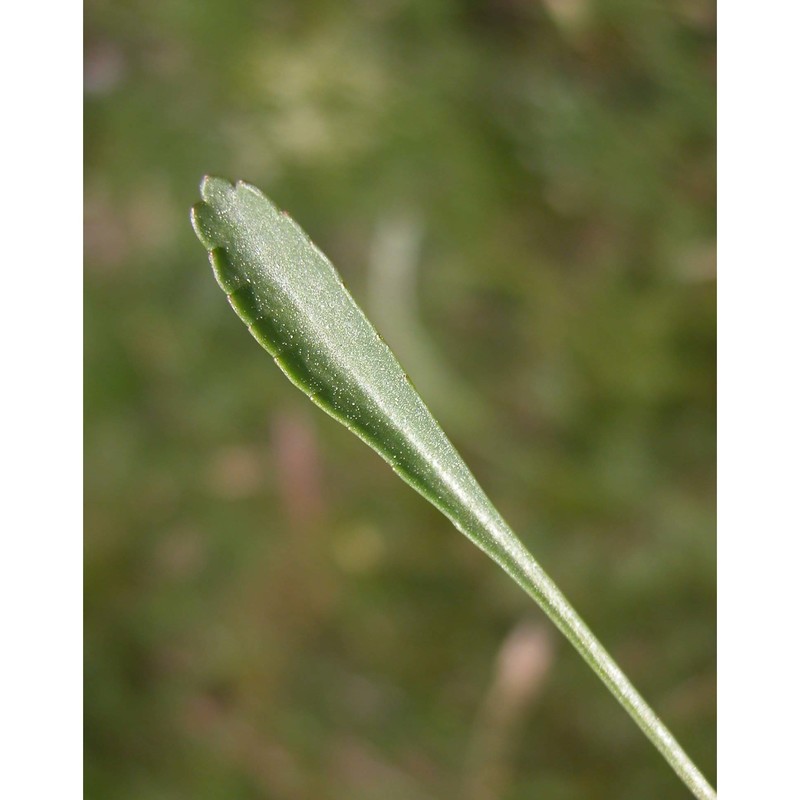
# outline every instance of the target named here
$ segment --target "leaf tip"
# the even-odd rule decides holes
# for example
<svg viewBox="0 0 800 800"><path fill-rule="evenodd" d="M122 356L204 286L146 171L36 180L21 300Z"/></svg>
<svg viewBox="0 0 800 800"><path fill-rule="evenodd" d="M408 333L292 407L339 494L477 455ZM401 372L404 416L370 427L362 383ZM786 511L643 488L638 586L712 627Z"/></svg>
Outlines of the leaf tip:
<svg viewBox="0 0 800 800"><path fill-rule="evenodd" d="M226 179L209 175L205 175L201 181L200 186L200 191L202 199L210 204L221 205L224 207L230 204L234 191L234 185Z"/></svg>

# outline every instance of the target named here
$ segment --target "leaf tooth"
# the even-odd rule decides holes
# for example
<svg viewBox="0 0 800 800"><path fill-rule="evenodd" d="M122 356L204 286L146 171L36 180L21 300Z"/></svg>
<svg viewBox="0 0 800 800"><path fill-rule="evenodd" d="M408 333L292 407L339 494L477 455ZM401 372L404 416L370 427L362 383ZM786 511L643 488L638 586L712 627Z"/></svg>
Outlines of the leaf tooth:
<svg viewBox="0 0 800 800"><path fill-rule="evenodd" d="M252 184L243 180L237 180L235 187L237 191L246 191L266 200L272 205L274 205L259 188Z"/></svg>
<svg viewBox="0 0 800 800"><path fill-rule="evenodd" d="M210 204L225 211L233 202L235 189L233 184L226 179L207 175L201 180L200 187L201 198Z"/></svg>
<svg viewBox="0 0 800 800"><path fill-rule="evenodd" d="M247 281L241 273L232 263L225 248L221 247L212 247L209 251L209 258L216 280L225 293L229 296L238 290L247 285Z"/></svg>
<svg viewBox="0 0 800 800"><path fill-rule="evenodd" d="M192 226L198 238L206 249L210 251L219 243L214 238L209 223L209 217L213 214L213 210L204 200L193 205L190 212L190 217Z"/></svg>
<svg viewBox="0 0 800 800"><path fill-rule="evenodd" d="M261 318L261 311L256 296L252 287L249 283L243 283L241 286L228 294L228 299L230 304L239 316L248 326L253 325Z"/></svg>

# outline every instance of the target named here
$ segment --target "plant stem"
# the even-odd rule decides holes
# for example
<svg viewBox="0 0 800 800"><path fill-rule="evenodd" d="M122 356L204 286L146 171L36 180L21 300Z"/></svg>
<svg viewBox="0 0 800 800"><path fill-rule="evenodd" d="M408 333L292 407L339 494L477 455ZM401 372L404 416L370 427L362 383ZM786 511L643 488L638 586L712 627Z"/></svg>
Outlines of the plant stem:
<svg viewBox="0 0 800 800"><path fill-rule="evenodd" d="M638 725L698 800L715 800L716 793L667 728L642 697L549 576L544 571L498 514L496 519L480 519L481 531L464 531L533 598L572 644Z"/></svg>

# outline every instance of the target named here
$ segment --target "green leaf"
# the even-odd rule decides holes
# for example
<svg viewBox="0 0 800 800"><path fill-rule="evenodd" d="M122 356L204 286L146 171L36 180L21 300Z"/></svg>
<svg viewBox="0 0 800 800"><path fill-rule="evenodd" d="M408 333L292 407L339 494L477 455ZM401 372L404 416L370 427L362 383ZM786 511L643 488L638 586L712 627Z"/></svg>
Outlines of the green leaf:
<svg viewBox="0 0 800 800"><path fill-rule="evenodd" d="M199 238L209 252L215 276L237 314L292 382L322 408L377 451L399 475L442 512L464 534L496 562L543 608L697 797L713 798L716 794L653 711L648 706L550 578L545 573L495 509L414 388L394 356L347 291L333 265L289 216L275 207L257 188L239 181L235 186L223 179L206 177L201 184L202 201L192 208L192 223Z"/></svg>

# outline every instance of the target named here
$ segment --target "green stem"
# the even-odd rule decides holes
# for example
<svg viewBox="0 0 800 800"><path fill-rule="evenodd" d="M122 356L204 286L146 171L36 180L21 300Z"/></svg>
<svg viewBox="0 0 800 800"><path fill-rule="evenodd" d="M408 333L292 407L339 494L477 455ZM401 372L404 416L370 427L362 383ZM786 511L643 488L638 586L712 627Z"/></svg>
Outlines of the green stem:
<svg viewBox="0 0 800 800"><path fill-rule="evenodd" d="M464 531L533 598L572 644L684 782L698 800L714 800L716 793L667 728L642 697L556 585L498 515L498 520L476 520L478 531ZM457 527L462 527L453 519Z"/></svg>

